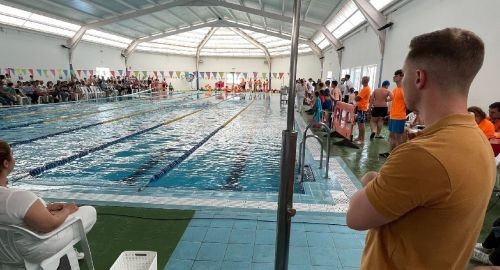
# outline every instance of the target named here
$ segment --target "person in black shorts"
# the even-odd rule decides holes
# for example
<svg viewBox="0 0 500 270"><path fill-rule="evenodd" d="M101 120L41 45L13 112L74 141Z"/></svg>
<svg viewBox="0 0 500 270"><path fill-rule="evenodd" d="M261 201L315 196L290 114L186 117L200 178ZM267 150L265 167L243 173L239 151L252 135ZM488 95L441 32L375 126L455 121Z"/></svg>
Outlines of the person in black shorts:
<svg viewBox="0 0 500 270"><path fill-rule="evenodd" d="M370 125L372 132L369 139L378 138L384 138L380 134L382 130L383 126L383 122L388 113L388 106L387 102L391 99L391 93L388 89L390 82L386 80L382 83L382 87L374 90L370 98L370 103L372 107Z"/></svg>

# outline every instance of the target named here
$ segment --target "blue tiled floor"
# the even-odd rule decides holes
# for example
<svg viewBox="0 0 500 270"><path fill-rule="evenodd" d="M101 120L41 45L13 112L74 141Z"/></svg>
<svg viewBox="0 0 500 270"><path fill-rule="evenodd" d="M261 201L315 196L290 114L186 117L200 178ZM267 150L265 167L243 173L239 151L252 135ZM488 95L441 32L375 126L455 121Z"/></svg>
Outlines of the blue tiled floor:
<svg viewBox="0 0 500 270"><path fill-rule="evenodd" d="M165 269L171 270L194 269L235 269L239 270L250 269L274 269L276 223L272 220L274 214L267 212L251 215L234 211L198 211L188 227ZM289 253L289 269L318 269L358 269L360 261L365 234L348 229L343 223L337 226L339 219L338 215L329 217L327 213L312 215L299 214L293 219Z"/></svg>

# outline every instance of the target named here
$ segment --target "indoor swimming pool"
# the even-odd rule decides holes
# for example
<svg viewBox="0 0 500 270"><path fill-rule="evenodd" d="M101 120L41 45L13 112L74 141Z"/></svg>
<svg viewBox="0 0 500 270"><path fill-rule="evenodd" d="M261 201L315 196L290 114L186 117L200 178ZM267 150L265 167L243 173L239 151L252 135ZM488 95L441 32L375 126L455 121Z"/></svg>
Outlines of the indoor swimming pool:
<svg viewBox="0 0 500 270"><path fill-rule="evenodd" d="M109 102L84 102L72 104L49 105L0 110L1 122L0 126L1 138L12 144L17 164L9 185L34 190L51 190L108 193L126 193L166 189L173 190L204 190L266 192L277 193L279 184L281 140L281 131L285 128L286 110L278 105L279 98L271 96L254 100L237 96L215 96L209 97L191 92L162 97L144 96L128 100Z"/></svg>

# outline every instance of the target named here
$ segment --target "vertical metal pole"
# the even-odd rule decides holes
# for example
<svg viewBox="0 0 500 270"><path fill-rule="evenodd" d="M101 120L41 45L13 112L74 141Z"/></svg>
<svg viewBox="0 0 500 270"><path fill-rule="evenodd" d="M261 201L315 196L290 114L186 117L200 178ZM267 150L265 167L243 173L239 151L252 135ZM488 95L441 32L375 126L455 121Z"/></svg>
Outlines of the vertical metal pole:
<svg viewBox="0 0 500 270"><path fill-rule="evenodd" d="M381 87L382 81L382 77L383 67L385 52L385 41L386 35L383 35L383 41L382 39L381 41L379 37L379 42L381 55L379 72L378 81L378 87ZM385 31L384 29L383 31Z"/></svg>
<svg viewBox="0 0 500 270"><path fill-rule="evenodd" d="M283 143L281 157L281 163L280 186L278 202L277 221L276 246L275 253L275 270L288 270L289 245L290 239L291 219L295 214L295 209L293 209L293 188L295 172L296 145L297 141L297 133L294 129L294 105L295 97L297 60L298 54L298 44L300 21L301 0L294 0L292 38L291 47L289 89L287 119L287 129L282 132L282 139Z"/></svg>

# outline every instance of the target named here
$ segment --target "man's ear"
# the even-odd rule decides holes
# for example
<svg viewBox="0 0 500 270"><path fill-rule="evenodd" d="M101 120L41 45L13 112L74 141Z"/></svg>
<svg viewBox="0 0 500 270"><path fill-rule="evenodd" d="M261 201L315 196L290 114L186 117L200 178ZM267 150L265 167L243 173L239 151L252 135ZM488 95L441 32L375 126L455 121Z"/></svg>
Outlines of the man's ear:
<svg viewBox="0 0 500 270"><path fill-rule="evenodd" d="M418 90L424 88L427 82L427 76L426 71L421 69L417 69L416 72L415 84Z"/></svg>

